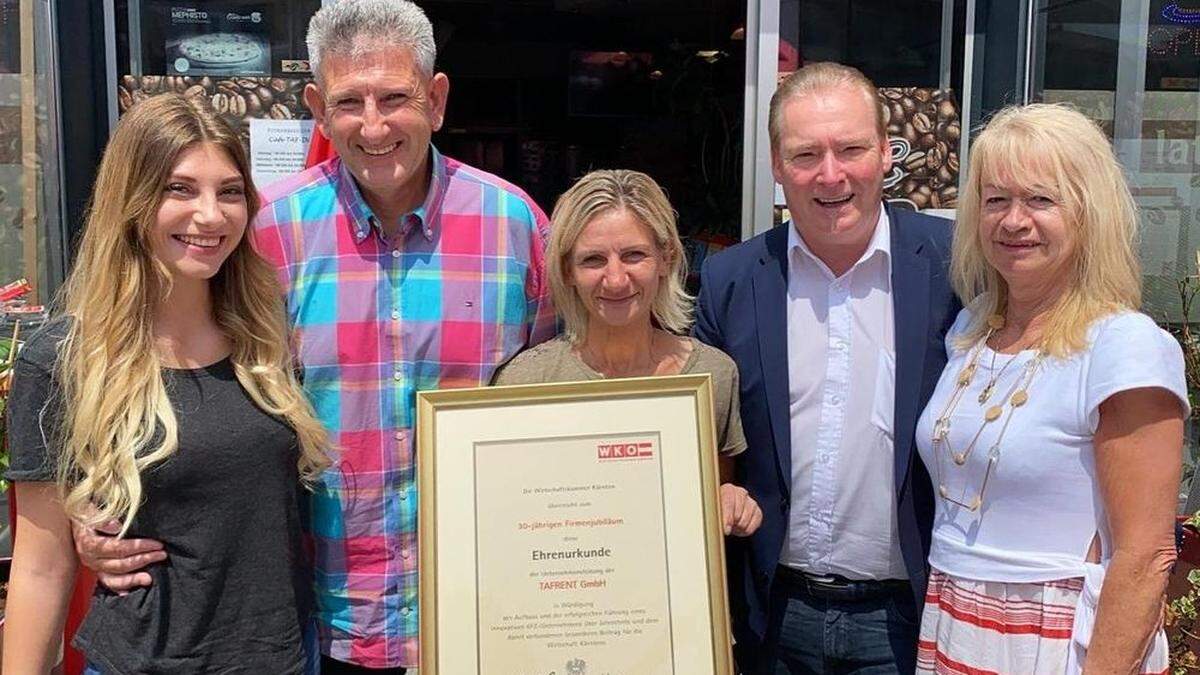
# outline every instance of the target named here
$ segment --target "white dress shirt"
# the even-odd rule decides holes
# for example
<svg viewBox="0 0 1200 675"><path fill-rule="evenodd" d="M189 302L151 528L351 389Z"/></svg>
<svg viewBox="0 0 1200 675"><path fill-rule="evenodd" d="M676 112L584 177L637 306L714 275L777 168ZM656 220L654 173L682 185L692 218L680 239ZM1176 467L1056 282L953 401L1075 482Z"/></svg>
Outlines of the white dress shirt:
<svg viewBox="0 0 1200 675"><path fill-rule="evenodd" d="M791 505L788 530L781 555L781 563L812 574L837 574L852 579L908 579L899 546L895 495L893 429L895 380L894 324L891 279L890 222L882 208L875 231L862 257L839 278L813 254L793 226L789 226L787 320L791 447Z"/></svg>

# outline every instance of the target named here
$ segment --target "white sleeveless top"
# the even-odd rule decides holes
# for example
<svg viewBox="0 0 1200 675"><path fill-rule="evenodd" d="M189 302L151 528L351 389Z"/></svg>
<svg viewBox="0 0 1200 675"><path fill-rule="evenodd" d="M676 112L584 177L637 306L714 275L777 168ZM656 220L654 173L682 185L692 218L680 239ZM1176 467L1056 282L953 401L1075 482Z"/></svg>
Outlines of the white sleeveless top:
<svg viewBox="0 0 1200 675"><path fill-rule="evenodd" d="M946 337L949 361L916 428L916 442L934 484L936 508L930 558L931 566L951 575L974 580L1014 583L1040 582L1084 575L1083 563L1094 535L1099 532L1107 556L1111 550L1096 474L1093 439L1099 420L1099 405L1115 393L1135 388L1162 387L1176 395L1187 414L1188 407L1182 351L1176 340L1142 313L1122 312L1097 320L1088 332L1090 347L1066 359L1044 358L1028 387L1029 402L1013 411L979 509L973 512L939 497L939 478L952 498L968 503L977 495L987 467L989 449L995 443L1008 412L985 427L963 466L955 464L946 447L962 452L980 428L986 407L1002 403L1036 352L1030 349L1014 356L981 349L974 378L951 415L948 440L933 454L932 430L954 390L957 378L969 360L971 347L955 348L952 341L969 325L969 310L963 309ZM994 373L1002 371L986 406L980 405L977 398Z"/></svg>

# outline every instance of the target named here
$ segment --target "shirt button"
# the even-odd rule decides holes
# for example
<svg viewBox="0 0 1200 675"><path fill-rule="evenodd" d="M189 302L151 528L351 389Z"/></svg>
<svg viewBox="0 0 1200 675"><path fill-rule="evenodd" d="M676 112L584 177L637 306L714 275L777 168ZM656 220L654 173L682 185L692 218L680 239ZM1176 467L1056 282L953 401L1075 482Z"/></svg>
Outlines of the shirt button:
<svg viewBox="0 0 1200 675"><path fill-rule="evenodd" d="M402 379L402 373L398 371L394 373L393 378L394 380L398 381Z"/></svg>
<svg viewBox="0 0 1200 675"><path fill-rule="evenodd" d="M401 253L398 249L393 249L391 252L392 258L396 258L400 257Z"/></svg>
<svg viewBox="0 0 1200 675"><path fill-rule="evenodd" d="M410 553L408 549L404 548L405 549L401 549L400 553L401 557L406 559L409 558Z"/></svg>
<svg viewBox="0 0 1200 675"><path fill-rule="evenodd" d="M399 493L399 497L401 501L406 501L407 499L407 493L406 491L402 491Z"/></svg>
<svg viewBox="0 0 1200 675"><path fill-rule="evenodd" d="M400 312L397 310L393 310L391 313L391 318L394 320L398 320L400 317Z"/></svg>
<svg viewBox="0 0 1200 675"><path fill-rule="evenodd" d="M396 440L404 440L404 432L402 431L398 431L396 432L395 432L394 436Z"/></svg>
<svg viewBox="0 0 1200 675"><path fill-rule="evenodd" d="M835 395L830 398L832 404L836 406L841 404L841 400L840 396Z"/></svg>
<svg viewBox="0 0 1200 675"><path fill-rule="evenodd" d="M402 607L400 611L404 615L408 615L410 612L410 608L406 606Z"/></svg>

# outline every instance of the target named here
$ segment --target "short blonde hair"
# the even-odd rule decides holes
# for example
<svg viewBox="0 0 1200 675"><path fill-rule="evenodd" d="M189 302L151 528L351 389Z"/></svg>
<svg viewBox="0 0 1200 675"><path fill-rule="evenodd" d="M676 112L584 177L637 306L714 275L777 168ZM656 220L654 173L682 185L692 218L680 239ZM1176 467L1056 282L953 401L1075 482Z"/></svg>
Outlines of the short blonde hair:
<svg viewBox="0 0 1200 675"><path fill-rule="evenodd" d="M986 317L1005 312L1008 298L1007 283L987 261L979 234L984 184L998 184L1032 193L1036 188L1055 190L1067 226L1073 229L1078 243L1067 289L1054 308L1043 333L1043 348L1053 355L1064 356L1086 347L1087 331L1093 321L1111 312L1141 307L1141 272L1136 252L1137 210L1121 167L1106 136L1096 124L1075 109L1062 104L1031 104L1008 107L997 113L977 136L971 149L969 174L958 208L951 267L952 284L965 306L973 304L973 322L961 339L964 345L976 341L987 331Z"/></svg>
<svg viewBox="0 0 1200 675"><path fill-rule="evenodd" d="M554 303L563 322L565 337L573 344L579 344L586 334L589 318L587 310L575 289L567 281L571 274L571 252L582 231L598 216L616 210L625 210L650 229L657 246L668 266L668 272L652 303L652 318L659 327L676 334L686 334L692 322L692 299L684 288L687 266L676 224L676 214L661 187L645 173L628 170L598 170L585 175L559 198L552 214L547 256L549 281Z"/></svg>
<svg viewBox="0 0 1200 675"><path fill-rule="evenodd" d="M768 128L771 147L777 149L782 130L783 105L795 97L846 88L859 90L872 105L876 121L876 131L880 139L887 139L885 105L874 83L857 68L833 62L815 62L806 65L792 73L781 82L770 100Z"/></svg>

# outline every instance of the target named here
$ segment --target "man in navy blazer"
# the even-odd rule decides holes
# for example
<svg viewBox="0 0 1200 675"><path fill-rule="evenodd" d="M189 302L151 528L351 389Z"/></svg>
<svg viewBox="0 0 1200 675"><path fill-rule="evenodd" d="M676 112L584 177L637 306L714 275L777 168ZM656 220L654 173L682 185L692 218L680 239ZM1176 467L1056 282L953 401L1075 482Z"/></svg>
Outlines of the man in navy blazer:
<svg viewBox="0 0 1200 675"><path fill-rule="evenodd" d="M745 673L913 672L918 624L925 588L933 502L931 481L914 448L914 426L946 363L944 336L960 308L947 280L950 222L882 204L882 182L891 165L883 112L874 85L856 69L829 63L807 65L782 83L771 102L772 171L784 190L792 220L711 258L702 270L695 335L730 355L739 366L742 421L749 448L737 458L736 482L745 487L762 508L763 524L752 537L727 541L731 606L738 663Z"/></svg>

